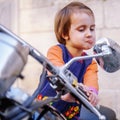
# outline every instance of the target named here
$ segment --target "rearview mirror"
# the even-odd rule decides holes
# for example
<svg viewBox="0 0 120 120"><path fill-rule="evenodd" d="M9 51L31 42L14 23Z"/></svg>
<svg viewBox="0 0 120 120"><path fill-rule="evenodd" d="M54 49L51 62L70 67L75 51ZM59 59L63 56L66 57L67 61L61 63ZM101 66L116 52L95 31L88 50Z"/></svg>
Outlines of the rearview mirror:
<svg viewBox="0 0 120 120"><path fill-rule="evenodd" d="M102 52L102 48L105 44L106 45L110 48L112 53L104 56L104 55L100 57L95 58L100 66L101 67L107 72L111 73L116 71L120 69L120 46L114 41L108 38L102 38L98 40L95 45L93 49L93 50L95 54L100 53Z"/></svg>

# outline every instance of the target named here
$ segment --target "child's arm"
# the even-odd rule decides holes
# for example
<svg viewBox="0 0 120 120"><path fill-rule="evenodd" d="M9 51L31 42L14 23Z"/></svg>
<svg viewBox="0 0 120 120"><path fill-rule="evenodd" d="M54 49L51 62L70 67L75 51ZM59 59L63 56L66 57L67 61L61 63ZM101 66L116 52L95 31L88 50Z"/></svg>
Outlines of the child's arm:
<svg viewBox="0 0 120 120"><path fill-rule="evenodd" d="M98 94L99 87L98 82L98 77L97 72L98 74L98 68L97 64L95 60L92 61L92 62L88 67L84 76L83 84L89 87L90 90Z"/></svg>
<svg viewBox="0 0 120 120"><path fill-rule="evenodd" d="M98 93L99 87L98 82L98 78L97 71L98 73L98 68L97 64L95 60L92 61L92 62L88 67L84 76L84 80L83 83L85 87L87 95L88 95L89 100L91 103L92 104L95 106L97 105L99 100L98 97Z"/></svg>

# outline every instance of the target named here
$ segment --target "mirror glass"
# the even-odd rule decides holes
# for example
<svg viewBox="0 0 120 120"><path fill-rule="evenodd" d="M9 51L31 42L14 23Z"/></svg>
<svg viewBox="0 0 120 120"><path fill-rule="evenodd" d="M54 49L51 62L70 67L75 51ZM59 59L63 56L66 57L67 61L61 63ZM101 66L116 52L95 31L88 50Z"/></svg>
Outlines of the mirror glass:
<svg viewBox="0 0 120 120"><path fill-rule="evenodd" d="M99 57L95 58L100 66L101 67L107 72L110 72L111 73L116 71L120 69L120 46L114 41L108 38L102 38L98 40L95 45L93 49L94 53L97 54L103 52L103 46L105 46L105 45L109 47L111 54L105 55L104 55L101 57Z"/></svg>

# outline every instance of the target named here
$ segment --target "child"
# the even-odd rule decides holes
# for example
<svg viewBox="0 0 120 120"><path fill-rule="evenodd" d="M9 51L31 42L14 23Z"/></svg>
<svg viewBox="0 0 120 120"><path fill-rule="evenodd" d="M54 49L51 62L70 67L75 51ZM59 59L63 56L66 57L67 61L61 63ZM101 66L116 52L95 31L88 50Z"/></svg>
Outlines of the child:
<svg viewBox="0 0 120 120"><path fill-rule="evenodd" d="M59 11L56 16L55 21L55 32L57 39L60 44L52 47L48 50L47 58L55 65L58 66L62 66L72 58L74 57L88 55L82 50L88 50L92 48L94 46L95 42L95 22L94 15L92 11L92 10L82 3L78 2L72 2ZM89 96L89 100L94 106L97 105L98 101L98 89L97 66L96 62L92 59L88 59L88 60L77 61L70 66L69 70L78 78L78 82L84 84L86 89ZM69 119L76 120L79 118L80 114L80 109L81 105L76 102L74 97L68 93L64 95L63 95L59 101L54 103L53 102L53 106L61 112ZM42 97L43 96L54 96L56 93L50 86L48 82L41 92ZM70 112L72 113L70 114L66 114ZM87 90L86 88L87 85ZM73 109L72 111L70 110Z"/></svg>
<svg viewBox="0 0 120 120"><path fill-rule="evenodd" d="M82 3L78 2L72 2L66 6L58 12L55 18L55 28L54 28L57 40L58 40L59 44L51 47L48 51L47 58L56 66L61 66L65 64L67 62L74 57L87 55L87 53L83 51L85 50L89 50L94 46L95 42L95 21L94 14L91 9ZM88 96L89 100L94 107L98 104L98 90L99 88L98 83L98 79L97 75L98 69L95 60L91 59L86 59L88 60L84 60L78 61L72 64L69 68L69 69L78 79L78 83L83 83L84 85L83 86ZM77 100L69 93L66 94L61 96L61 100L58 101L53 103L53 106L57 109L68 119L73 120L78 120L82 118L80 118L80 114L81 104L75 101ZM50 96L54 96L57 94L56 93L50 85L48 81L39 94L43 96L41 97ZM96 120L96 115L95 118L94 120Z"/></svg>

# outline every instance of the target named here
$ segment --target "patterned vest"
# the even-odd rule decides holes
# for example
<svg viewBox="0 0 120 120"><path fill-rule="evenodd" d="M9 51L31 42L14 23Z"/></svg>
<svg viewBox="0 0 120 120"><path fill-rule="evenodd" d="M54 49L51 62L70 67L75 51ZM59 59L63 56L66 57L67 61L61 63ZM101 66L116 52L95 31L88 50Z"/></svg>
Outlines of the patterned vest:
<svg viewBox="0 0 120 120"><path fill-rule="evenodd" d="M58 101L53 103L52 105L63 114L65 115L67 119L73 120L77 120L77 117L79 117L80 111L80 109L81 105L76 103L64 101L62 100L58 100ZM70 67L68 69L78 78L78 82L81 83L83 82L83 78L86 70L89 65L91 64L92 60L93 59L89 59L85 60L77 61L73 63L72 63ZM43 87L44 88L40 91L40 95L43 97L44 96L55 96L56 94L55 90L51 87L47 79ZM63 55L63 60L66 64L71 58L72 60L72 56L71 55L66 48L65 45L59 44L58 46L62 49ZM87 55L86 53L83 53L82 56Z"/></svg>

